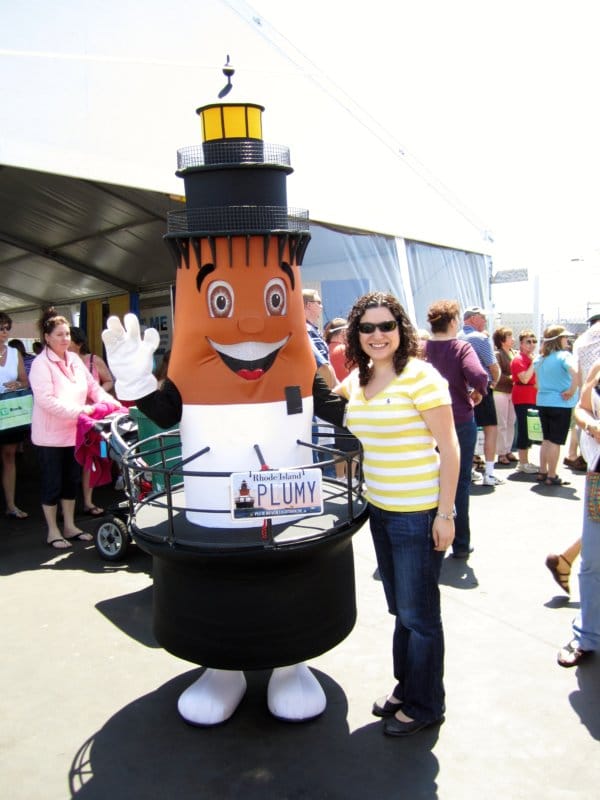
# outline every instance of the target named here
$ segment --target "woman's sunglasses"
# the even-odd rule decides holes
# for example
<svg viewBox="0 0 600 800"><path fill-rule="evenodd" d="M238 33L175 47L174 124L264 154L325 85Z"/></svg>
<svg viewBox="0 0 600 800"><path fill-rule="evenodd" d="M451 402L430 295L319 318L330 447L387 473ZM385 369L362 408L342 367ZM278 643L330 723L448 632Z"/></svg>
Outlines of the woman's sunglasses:
<svg viewBox="0 0 600 800"><path fill-rule="evenodd" d="M380 323L369 323L367 322L358 324L358 329L361 334L372 334L377 329L385 333L389 333L396 329L398 324L396 320L390 320Z"/></svg>
<svg viewBox="0 0 600 800"><path fill-rule="evenodd" d="M537 339L526 339L524 340L526 344L537 344Z"/></svg>

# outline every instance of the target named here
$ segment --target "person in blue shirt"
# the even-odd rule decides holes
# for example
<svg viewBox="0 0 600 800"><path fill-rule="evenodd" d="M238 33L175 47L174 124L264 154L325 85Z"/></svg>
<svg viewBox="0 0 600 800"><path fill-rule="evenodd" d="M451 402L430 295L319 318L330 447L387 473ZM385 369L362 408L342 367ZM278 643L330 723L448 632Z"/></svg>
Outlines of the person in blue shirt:
<svg viewBox="0 0 600 800"><path fill-rule="evenodd" d="M572 334L560 325L552 325L544 330L541 353L534 362L538 388L536 401L539 413L543 436L540 452L540 472L537 479L549 486L567 484L556 475L561 446L565 444L569 431L572 411L578 400L579 377L576 360L568 350L568 339Z"/></svg>

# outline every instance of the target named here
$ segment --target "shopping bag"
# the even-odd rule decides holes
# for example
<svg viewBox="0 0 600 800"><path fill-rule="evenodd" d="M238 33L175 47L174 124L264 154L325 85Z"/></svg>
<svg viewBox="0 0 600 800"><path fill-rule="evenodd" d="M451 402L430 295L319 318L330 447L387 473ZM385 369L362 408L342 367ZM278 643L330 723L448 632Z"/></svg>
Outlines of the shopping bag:
<svg viewBox="0 0 600 800"><path fill-rule="evenodd" d="M543 435L541 423L537 409L527 409L527 428L528 438L531 442L535 442L539 443L543 441Z"/></svg>

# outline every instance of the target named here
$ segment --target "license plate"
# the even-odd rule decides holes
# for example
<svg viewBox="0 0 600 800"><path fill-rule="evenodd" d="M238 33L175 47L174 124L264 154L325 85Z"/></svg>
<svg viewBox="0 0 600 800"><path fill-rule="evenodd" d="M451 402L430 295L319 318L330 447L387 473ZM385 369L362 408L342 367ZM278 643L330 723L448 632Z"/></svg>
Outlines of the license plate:
<svg viewBox="0 0 600 800"><path fill-rule="evenodd" d="M231 478L231 514L234 519L265 518L274 518L288 515L305 516L323 513L322 484L322 472L317 468L295 470L267 470L254 472L232 473Z"/></svg>

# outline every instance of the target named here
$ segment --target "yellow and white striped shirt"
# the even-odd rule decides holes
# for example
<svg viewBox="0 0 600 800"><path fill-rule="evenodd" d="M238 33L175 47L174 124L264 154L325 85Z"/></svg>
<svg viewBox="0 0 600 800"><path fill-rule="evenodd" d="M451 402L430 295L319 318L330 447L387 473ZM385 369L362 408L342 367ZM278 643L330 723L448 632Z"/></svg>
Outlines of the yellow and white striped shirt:
<svg viewBox="0 0 600 800"><path fill-rule="evenodd" d="M348 400L346 425L360 441L364 450L364 476L367 487L367 499L374 505L388 511L409 512L435 508L438 504L439 482L439 458L435 448L435 442L421 414L422 411L451 403L447 382L431 364L411 357L402 373L373 398L367 400L359 383L357 370L353 371L341 384L340 393Z"/></svg>

